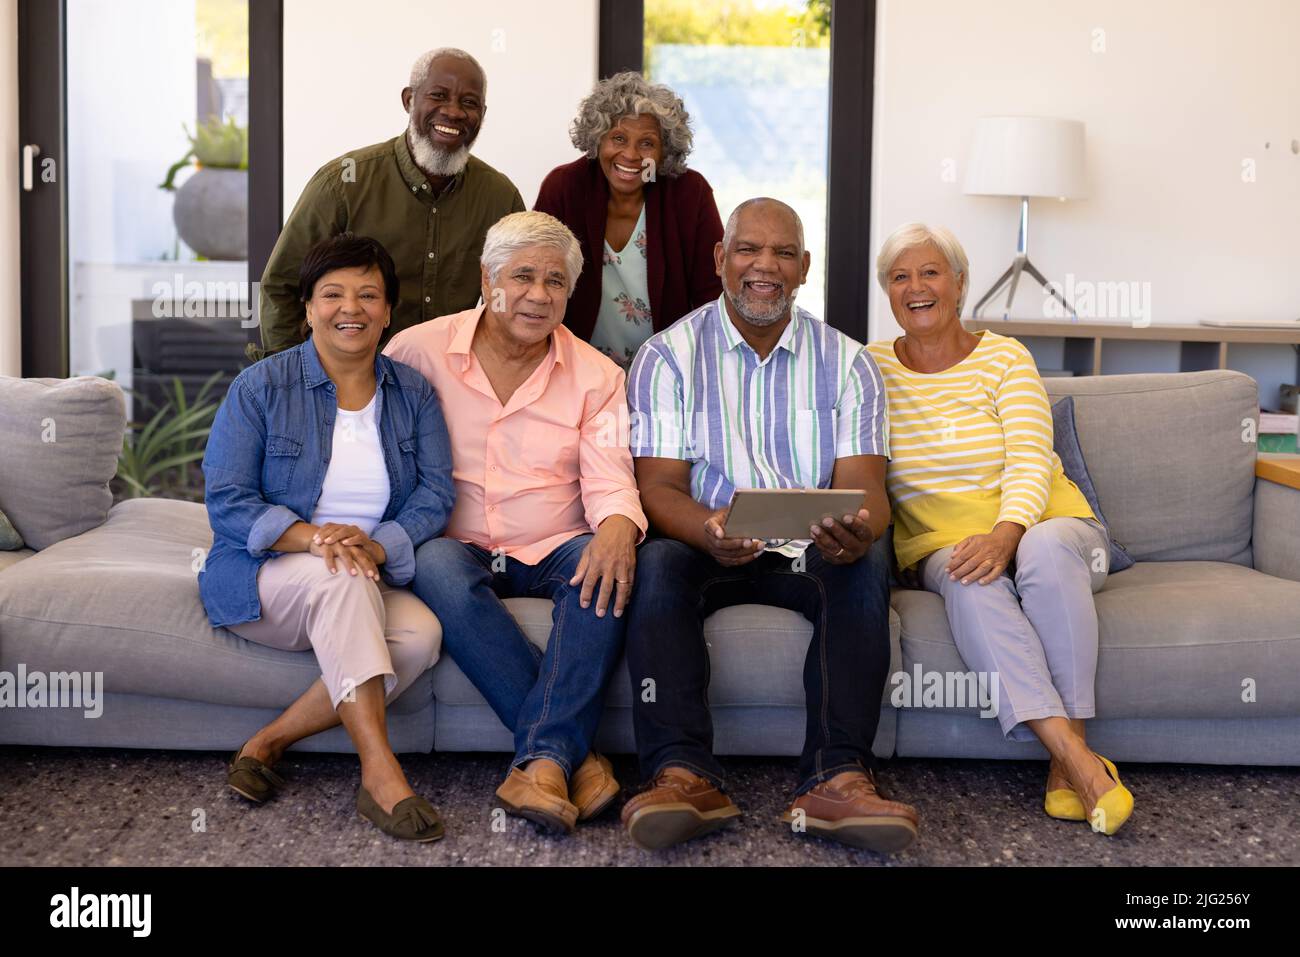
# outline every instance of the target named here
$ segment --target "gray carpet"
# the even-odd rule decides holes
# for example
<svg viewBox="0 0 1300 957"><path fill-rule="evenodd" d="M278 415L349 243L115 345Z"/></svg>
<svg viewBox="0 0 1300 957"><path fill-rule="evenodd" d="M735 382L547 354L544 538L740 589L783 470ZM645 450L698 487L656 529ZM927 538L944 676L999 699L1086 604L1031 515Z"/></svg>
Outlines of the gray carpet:
<svg viewBox="0 0 1300 957"><path fill-rule="evenodd" d="M731 829L658 854L639 851L625 838L615 810L566 838L548 837L527 822L493 815L493 793L508 768L507 756L446 754L402 757L412 786L442 811L448 836L432 845L410 845L386 837L357 815L353 801L360 778L354 756L291 754L277 769L289 781L286 790L265 806L250 806L224 784L224 754L0 746L0 865L647 865L1298 865L1300 855L1300 769L1121 764L1121 775L1136 797L1136 814L1115 837L1093 834L1085 824L1053 821L1041 812L1045 763L896 759L879 772L885 793L916 805L921 815L921 839L893 859L792 833L777 820L793 794L793 760L724 759L732 795L746 815ZM614 755L615 772L626 785L634 780L632 758ZM202 810L206 830L194 831L195 811Z"/></svg>

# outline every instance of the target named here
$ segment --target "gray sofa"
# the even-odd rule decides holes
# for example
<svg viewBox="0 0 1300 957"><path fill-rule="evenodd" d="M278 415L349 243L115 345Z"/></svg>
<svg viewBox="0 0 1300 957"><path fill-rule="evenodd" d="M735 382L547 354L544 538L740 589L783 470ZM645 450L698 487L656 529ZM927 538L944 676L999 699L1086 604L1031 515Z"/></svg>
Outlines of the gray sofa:
<svg viewBox="0 0 1300 957"><path fill-rule="evenodd" d="M1074 395L1081 444L1113 534L1138 561L1132 569L1113 575L1096 597L1102 636L1092 742L1114 760L1300 765L1300 491L1255 477L1256 386L1240 373L1214 372L1046 380L1051 397ZM0 506L32 548L0 554L0 672L103 672L102 715L88 718L80 708L0 708L0 744L232 750L306 688L319 673L313 654L266 649L209 626L197 594L196 571L211 538L203 506L178 501L134 499L112 507L107 488L125 418L118 387L101 379L0 380ZM794 755L800 751L805 723L801 671L811 626L796 613L751 604L718 612L705 624L712 657L711 700L720 755ZM389 728L394 747L402 752L511 750L511 738L453 662L445 656L390 707ZM1044 756L1039 745L1010 743L974 709L894 708L887 686L874 751L879 755L1022 758ZM891 618L892 671L965 672L937 595L895 588ZM630 682L621 668L611 686L597 747L615 753L632 751ZM550 603L518 598L507 603L533 641L544 645L550 624ZM349 739L338 728L300 743L303 750L350 751Z"/></svg>

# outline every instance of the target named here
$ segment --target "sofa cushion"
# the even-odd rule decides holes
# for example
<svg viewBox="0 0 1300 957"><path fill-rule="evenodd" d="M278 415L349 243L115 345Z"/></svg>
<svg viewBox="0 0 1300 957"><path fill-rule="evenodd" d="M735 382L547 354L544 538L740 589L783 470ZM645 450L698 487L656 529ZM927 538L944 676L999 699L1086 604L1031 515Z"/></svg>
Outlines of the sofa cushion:
<svg viewBox="0 0 1300 957"><path fill-rule="evenodd" d="M0 506L29 547L39 550L102 524L113 501L108 484L115 473L125 428L125 402L120 386L100 377L86 376L65 379L23 379L0 376Z"/></svg>
<svg viewBox="0 0 1300 957"><path fill-rule="evenodd" d="M1094 595L1099 621L1099 656L1096 691L1099 718L1256 718L1300 715L1300 583L1277 578L1235 564L1215 562L1139 562L1130 569L1108 577L1102 589ZM925 671L966 671L950 633L942 598L925 590L895 590L891 599L902 620L901 644L904 670L910 672L918 662Z"/></svg>
<svg viewBox="0 0 1300 957"><path fill-rule="evenodd" d="M0 670L13 671L19 662L29 670L103 672L104 691L111 694L149 695L215 704L284 709L321 674L314 653L274 650L210 626L197 590L197 566L212 541L206 511L202 504L162 499L137 499L115 505L103 526L53 545L0 573ZM390 707L401 714L428 706L432 695L427 672Z"/></svg>
<svg viewBox="0 0 1300 957"><path fill-rule="evenodd" d="M1249 565L1256 449L1250 424L1258 419L1258 391L1254 380L1239 372L1219 370L1190 373L1047 378L1043 383L1053 401L1072 394L1079 441L1112 534L1136 561L1221 561Z"/></svg>
<svg viewBox="0 0 1300 957"><path fill-rule="evenodd" d="M1 572L23 560L37 554L33 549L20 549L15 551L0 551L0 572Z"/></svg>
<svg viewBox="0 0 1300 957"><path fill-rule="evenodd" d="M715 612L705 622L705 635L711 658L710 704L723 707L762 706L803 707L805 699L802 678L804 660L812 633L811 625L802 615L786 609L757 605L738 605ZM433 669L433 692L439 702L452 705L485 704L484 699L447 653ZM532 598L512 598L504 601L530 641L540 648L546 648L552 623L552 601ZM632 685L624 658L616 669L607 694L607 707L631 708ZM900 624L891 610L891 667L898 667L897 651Z"/></svg>

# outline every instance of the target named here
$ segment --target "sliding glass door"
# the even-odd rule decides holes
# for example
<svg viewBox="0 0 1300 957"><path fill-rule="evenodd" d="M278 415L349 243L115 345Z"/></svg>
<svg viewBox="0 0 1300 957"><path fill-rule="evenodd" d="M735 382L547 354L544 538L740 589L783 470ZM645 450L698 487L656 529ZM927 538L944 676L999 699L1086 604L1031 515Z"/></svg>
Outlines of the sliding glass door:
<svg viewBox="0 0 1300 957"><path fill-rule="evenodd" d="M250 244L264 256L276 234L266 237L266 216L249 228L261 155L249 148L259 134L250 105L250 44L258 22L275 26L273 66L279 67L278 0L21 0L20 135L24 150L22 219L24 376L103 375L122 384L133 413L162 401L178 387L191 400L210 378L218 388L245 365L244 346L256 333L253 286L262 262L250 263ZM275 206L269 226L279 228L279 155L260 182ZM268 139L278 146L278 101Z"/></svg>

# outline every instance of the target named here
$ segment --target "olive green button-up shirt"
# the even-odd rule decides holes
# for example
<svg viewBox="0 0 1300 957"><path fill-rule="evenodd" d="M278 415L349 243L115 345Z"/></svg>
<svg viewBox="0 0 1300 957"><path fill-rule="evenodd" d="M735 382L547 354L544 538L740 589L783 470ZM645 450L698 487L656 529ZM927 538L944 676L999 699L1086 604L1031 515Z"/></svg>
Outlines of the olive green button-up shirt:
<svg viewBox="0 0 1300 957"><path fill-rule="evenodd" d="M504 175L472 155L464 169L438 194L413 160L403 134L391 140L346 154L324 165L309 181L283 228L264 271L259 292L259 319L263 349L269 355L304 341L299 329L306 314L298 292L299 271L306 251L319 240L347 230L379 240L393 258L400 283L400 299L380 347L395 333L420 322L472 308L480 300L480 259L486 231L503 216L527 209L515 185ZM250 343L250 358L261 358Z"/></svg>

